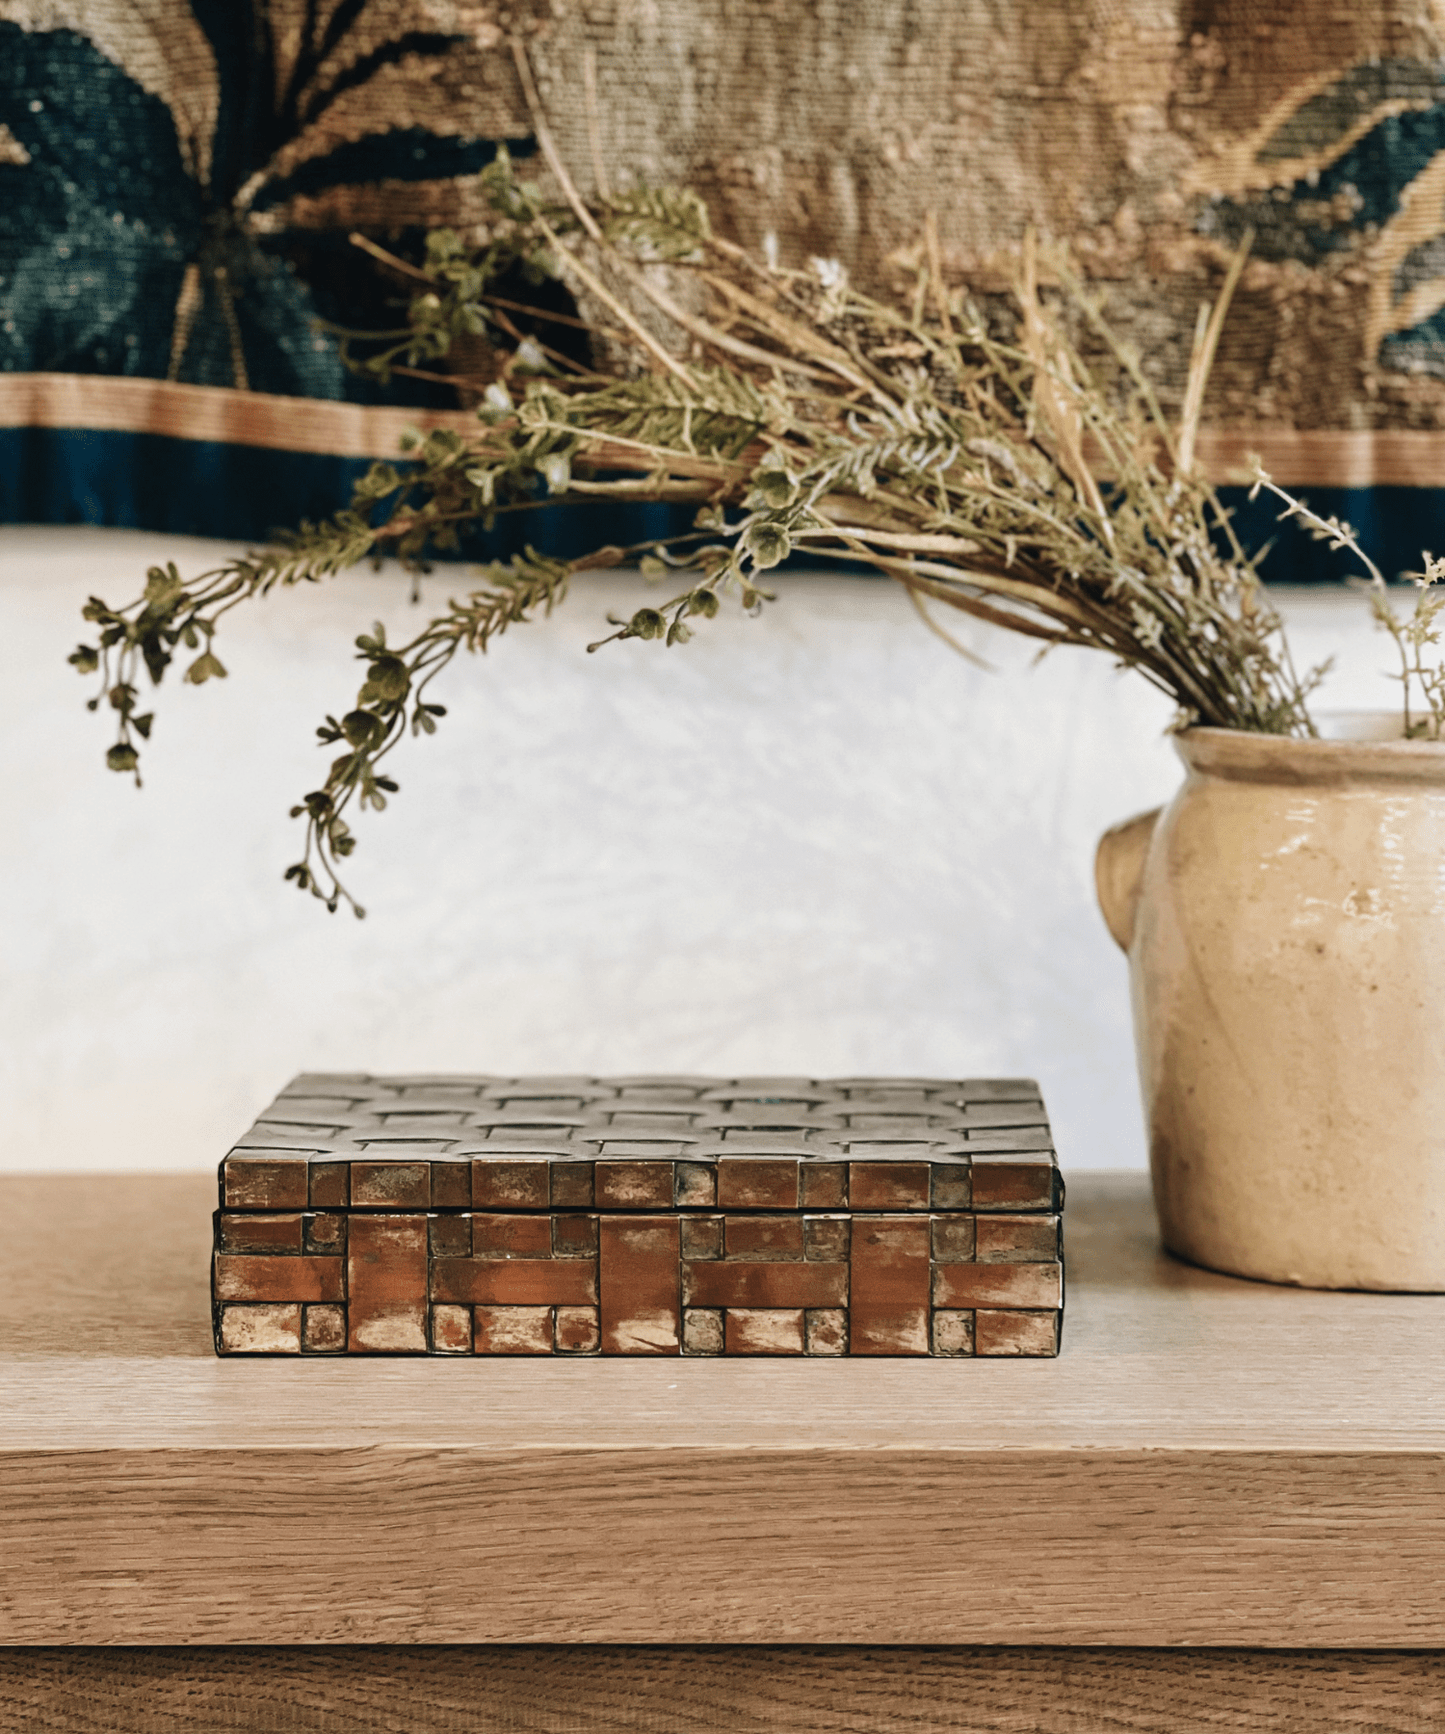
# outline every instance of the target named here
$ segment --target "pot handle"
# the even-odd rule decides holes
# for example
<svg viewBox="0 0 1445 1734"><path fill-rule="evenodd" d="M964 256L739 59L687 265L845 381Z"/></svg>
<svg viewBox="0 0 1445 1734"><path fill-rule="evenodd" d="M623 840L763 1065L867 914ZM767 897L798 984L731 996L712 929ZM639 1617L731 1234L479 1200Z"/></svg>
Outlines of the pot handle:
<svg viewBox="0 0 1445 1734"><path fill-rule="evenodd" d="M1157 808L1114 825L1100 839L1096 855L1095 872L1097 900L1109 931L1122 950L1128 951L1132 941L1147 852L1162 809Z"/></svg>

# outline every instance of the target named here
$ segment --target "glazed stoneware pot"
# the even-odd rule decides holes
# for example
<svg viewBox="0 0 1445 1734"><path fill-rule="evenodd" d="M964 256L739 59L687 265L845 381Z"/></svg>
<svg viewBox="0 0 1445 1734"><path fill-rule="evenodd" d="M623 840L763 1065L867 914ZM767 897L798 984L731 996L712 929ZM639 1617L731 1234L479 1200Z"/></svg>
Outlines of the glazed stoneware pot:
<svg viewBox="0 0 1445 1734"><path fill-rule="evenodd" d="M1153 1187L1165 1245L1188 1260L1238 1275L1312 1287L1445 1291L1445 745L1403 740L1398 738L1297 740L1197 727L1176 738L1186 780L1169 806L1107 832L1096 859L1099 900L1111 932L1129 956L1138 1060L1150 1141Z"/></svg>

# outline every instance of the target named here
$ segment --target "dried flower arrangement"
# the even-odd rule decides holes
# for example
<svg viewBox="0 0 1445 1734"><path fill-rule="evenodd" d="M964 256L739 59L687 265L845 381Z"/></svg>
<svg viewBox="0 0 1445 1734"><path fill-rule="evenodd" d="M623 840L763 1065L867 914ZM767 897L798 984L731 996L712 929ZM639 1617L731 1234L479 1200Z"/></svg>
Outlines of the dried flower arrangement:
<svg viewBox="0 0 1445 1734"><path fill-rule="evenodd" d="M1279 618L1193 455L1209 369L1244 254L1237 255L1212 308L1202 306L1179 426L1168 421L1136 354L1116 337L1064 259L1051 258L1048 296L1032 236L1023 247L1016 318L1009 323L945 286L931 228L907 305L867 297L827 260L798 271L760 260L712 234L705 205L691 193L644 189L583 200L554 149L518 49L540 145L564 197L552 202L516 177L504 150L482 176L493 219L474 245L436 231L420 269L354 237L415 286L402 330L374 335L355 365L377 374L426 371L467 339L488 338L511 356L495 378L434 375L481 393L474 435L438 430L411 442L404 465L374 464L349 509L270 548L187 579L173 566L151 568L142 597L117 609L94 597L84 610L100 636L71 655L119 719L109 766L133 774L154 717L139 713L141 669L157 684L180 647L199 652L183 677L197 684L226 673L212 646L221 619L239 604L282 587L322 580L382 552L416 566L429 548L455 548L460 529L539 504L626 500L697 502L694 531L665 543L603 548L566 563L535 552L485 569L482 583L398 645L378 626L355 641L366 672L353 708L317 729L322 743L341 747L324 782L292 810L306 821L305 853L285 876L335 909L351 899L336 871L355 846L348 810L383 807L396 786L382 764L407 731L432 734L445 710L429 693L452 658L561 603L574 572L631 563L681 585L666 602L640 609L591 648L630 637L680 644L730 596L751 612L773 598L762 577L797 552L865 565L902 585L929 627L954 642L928 608L936 602L1041 642L1103 649L1177 701L1180 723L1295 736L1314 734L1306 699L1325 671L1296 672ZM1256 476L1310 532L1356 554L1369 570L1374 609L1401 649L1407 731L1440 740L1445 723L1445 672L1426 663L1444 598L1445 563L1427 562L1414 619L1401 623L1347 525L1318 517L1259 472ZM496 294L499 277L520 265L533 278L560 277L577 291L611 370L582 364L524 334L510 315L530 310ZM1410 721L1411 687L1424 698L1425 719Z"/></svg>

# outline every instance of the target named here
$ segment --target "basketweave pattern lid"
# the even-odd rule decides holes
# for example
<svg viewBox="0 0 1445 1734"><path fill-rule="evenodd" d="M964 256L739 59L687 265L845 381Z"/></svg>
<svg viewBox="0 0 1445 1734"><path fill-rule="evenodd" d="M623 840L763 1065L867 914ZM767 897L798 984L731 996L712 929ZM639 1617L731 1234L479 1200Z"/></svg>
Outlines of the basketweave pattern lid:
<svg viewBox="0 0 1445 1734"><path fill-rule="evenodd" d="M304 1074L293 1080L221 1163L221 1204L229 1209L326 1206L360 1208L481 1207L671 1209L724 1203L728 1197L800 1209L812 1202L855 1208L1057 1209L1063 1200L1052 1137L1037 1083L1027 1079L629 1077ZM325 1167L324 1199L306 1176ZM760 1163L776 1171L762 1189ZM549 1183L551 1167L567 1171Z"/></svg>

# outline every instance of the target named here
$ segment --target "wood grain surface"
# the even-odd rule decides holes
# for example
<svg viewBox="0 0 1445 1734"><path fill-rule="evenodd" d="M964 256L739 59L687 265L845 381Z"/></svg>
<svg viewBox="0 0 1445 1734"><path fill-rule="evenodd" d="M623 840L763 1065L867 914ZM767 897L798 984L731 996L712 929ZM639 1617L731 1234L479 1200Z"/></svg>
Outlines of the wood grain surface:
<svg viewBox="0 0 1445 1734"><path fill-rule="evenodd" d="M148 1734L279 1734L487 1734L500 1730L547 1734L694 1734L782 1729L808 1734L922 1734L938 1729L990 1734L1432 1734L1445 1724L1445 1657L1423 1654L1223 1651L1203 1655L1167 1651L726 1649L361 1649L0 1650L0 1734L107 1734L129 1728Z"/></svg>
<svg viewBox="0 0 1445 1734"><path fill-rule="evenodd" d="M218 1362L209 1351L206 1267L211 1182L203 1176L0 1180L0 1644L735 1643L1445 1646L1445 1382L1440 1363L1442 1297L1314 1294L1231 1280L1176 1264L1157 1251L1142 1177L1084 1175L1074 1179L1065 1222L1070 1286L1063 1356L1056 1362Z"/></svg>

